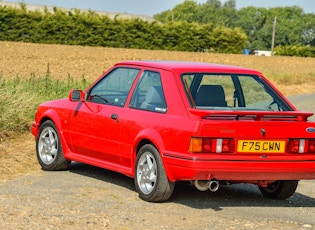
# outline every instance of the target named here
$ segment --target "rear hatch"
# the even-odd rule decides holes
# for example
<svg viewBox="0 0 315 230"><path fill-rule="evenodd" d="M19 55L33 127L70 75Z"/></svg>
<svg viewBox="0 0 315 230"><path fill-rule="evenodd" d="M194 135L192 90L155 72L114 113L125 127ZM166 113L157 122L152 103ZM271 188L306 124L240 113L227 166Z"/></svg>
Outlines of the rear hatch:
<svg viewBox="0 0 315 230"><path fill-rule="evenodd" d="M300 159L315 159L315 123L307 121L308 117L312 116L313 113L300 111L273 112L271 111L220 111L216 110L212 111L208 110L189 109L190 113L199 117L200 121L199 132L198 136L202 139L206 139L211 153L217 153L221 155L226 154L228 158L233 157L246 156L247 160L250 158L257 159L257 157L272 160L281 159L285 156L291 155L287 160Z"/></svg>

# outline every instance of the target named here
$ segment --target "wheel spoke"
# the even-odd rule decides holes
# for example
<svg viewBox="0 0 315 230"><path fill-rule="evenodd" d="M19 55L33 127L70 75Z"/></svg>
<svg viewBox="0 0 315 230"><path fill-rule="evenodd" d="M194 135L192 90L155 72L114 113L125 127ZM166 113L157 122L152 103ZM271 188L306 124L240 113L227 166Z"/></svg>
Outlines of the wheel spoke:
<svg viewBox="0 0 315 230"><path fill-rule="evenodd" d="M149 169L151 169L153 166L153 164L151 156L147 154L146 157L146 161Z"/></svg>
<svg viewBox="0 0 315 230"><path fill-rule="evenodd" d="M43 153L44 145L41 140L38 145L38 151L40 154Z"/></svg>
<svg viewBox="0 0 315 230"><path fill-rule="evenodd" d="M145 185L147 191L150 192L153 188L153 186L151 184L147 183Z"/></svg>
<svg viewBox="0 0 315 230"><path fill-rule="evenodd" d="M55 141L55 137L51 130L49 130L49 138L50 144L53 144Z"/></svg>
<svg viewBox="0 0 315 230"><path fill-rule="evenodd" d="M155 182L157 178L155 174L153 173L152 172L149 178L150 183L151 182Z"/></svg>
<svg viewBox="0 0 315 230"><path fill-rule="evenodd" d="M47 154L45 155L44 156L45 160L46 158L46 162L50 162L52 159L51 155Z"/></svg>
<svg viewBox="0 0 315 230"><path fill-rule="evenodd" d="M48 155L54 156L53 157L57 155L57 149L53 148L55 149L52 149Z"/></svg>

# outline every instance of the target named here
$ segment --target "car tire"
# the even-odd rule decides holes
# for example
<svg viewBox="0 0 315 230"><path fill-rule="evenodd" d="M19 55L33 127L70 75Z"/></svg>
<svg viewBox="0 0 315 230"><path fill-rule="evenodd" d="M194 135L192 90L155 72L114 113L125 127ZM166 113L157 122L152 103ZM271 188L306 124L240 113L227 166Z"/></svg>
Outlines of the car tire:
<svg viewBox="0 0 315 230"><path fill-rule="evenodd" d="M298 185L298 181L297 180L294 180L290 181L277 181L271 184L270 184L266 187L259 187L260 190L263 195L268 198L273 199L285 199L291 197L295 192Z"/></svg>
<svg viewBox="0 0 315 230"><path fill-rule="evenodd" d="M152 144L147 144L142 146L138 152L136 161L134 178L135 186L140 198L146 201L153 202L159 202L167 200L171 197L174 189L175 183L169 181L165 172L164 166L158 151Z"/></svg>
<svg viewBox="0 0 315 230"><path fill-rule="evenodd" d="M63 154L62 147L59 135L55 125L51 120L46 121L40 126L39 133L36 139L36 152L38 161L41 166L43 170L50 171L65 170L69 168L71 161L65 159Z"/></svg>

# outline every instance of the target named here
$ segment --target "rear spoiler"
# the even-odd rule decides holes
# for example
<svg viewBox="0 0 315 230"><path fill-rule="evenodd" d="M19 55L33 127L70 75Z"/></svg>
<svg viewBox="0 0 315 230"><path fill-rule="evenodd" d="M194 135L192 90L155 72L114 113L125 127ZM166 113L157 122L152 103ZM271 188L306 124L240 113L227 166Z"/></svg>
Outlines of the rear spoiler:
<svg viewBox="0 0 315 230"><path fill-rule="evenodd" d="M253 120L257 121L261 120L278 121L285 121L289 120L294 121L307 121L307 118L313 115L313 112L297 111L277 111L279 112L271 111L260 111L248 110L250 111L244 110L203 110L191 108L188 108L188 111L192 114L198 116L203 119L220 120Z"/></svg>

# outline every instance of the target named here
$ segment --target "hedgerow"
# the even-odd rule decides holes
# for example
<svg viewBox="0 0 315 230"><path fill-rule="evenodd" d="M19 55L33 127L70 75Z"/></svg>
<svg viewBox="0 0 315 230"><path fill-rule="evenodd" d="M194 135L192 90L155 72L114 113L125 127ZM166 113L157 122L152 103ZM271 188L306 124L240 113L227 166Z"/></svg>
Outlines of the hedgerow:
<svg viewBox="0 0 315 230"><path fill-rule="evenodd" d="M87 11L81 11L76 9L68 11L59 9L55 7L53 12L48 11L46 7L44 11L28 11L24 5L20 4L21 8L16 8L5 6L0 6L0 40L7 41L17 41L52 44L60 44L122 48L128 48L158 50L192 51L208 51L220 53L242 53L247 41L247 35L240 29L232 29L220 26L213 26L210 24L203 24L183 22L170 22L163 24L155 21L151 22L145 21L139 18L125 19L117 17L112 19L105 15L100 15L91 10Z"/></svg>

